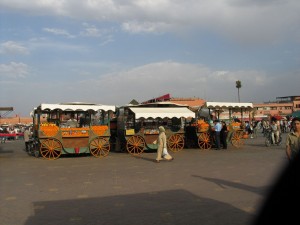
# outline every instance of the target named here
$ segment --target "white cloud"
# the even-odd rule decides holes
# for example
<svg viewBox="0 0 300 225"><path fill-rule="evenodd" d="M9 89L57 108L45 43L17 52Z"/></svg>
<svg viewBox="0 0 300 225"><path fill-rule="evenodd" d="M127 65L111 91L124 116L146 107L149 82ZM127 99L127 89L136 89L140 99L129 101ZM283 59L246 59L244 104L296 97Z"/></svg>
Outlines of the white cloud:
<svg viewBox="0 0 300 225"><path fill-rule="evenodd" d="M173 61L162 61L159 62L147 64L125 70L118 67L118 72L114 72L99 76L97 63L90 66L95 69L87 72L90 76L82 76L72 80L72 86L67 78L66 81L62 79L45 82L41 79L22 82L15 79L15 85L2 85L2 93L9 93L16 89L22 90L26 82L26 90L21 91L26 96L31 96L31 90L35 90L38 93L44 93L34 98L29 98L26 102L26 106L21 106L12 95L10 104L13 104L17 108L24 110L23 114L27 116L31 109L41 103L52 103L74 101L91 102L105 104L122 105L127 103L134 99L142 101L168 93L173 97L199 97L209 101L237 101L237 90L234 83L239 79L242 83L242 87L240 90L241 102L253 102L257 103L272 100L279 96L297 95L298 85L300 81L299 73L286 74L283 76L273 74L269 74L263 71L247 70L233 71L210 68L204 65L177 62ZM4 82L7 75L16 78L16 74L28 74L28 68L25 64L13 62L9 64L0 64L0 76Z"/></svg>
<svg viewBox="0 0 300 225"><path fill-rule="evenodd" d="M80 32L81 37L82 36L94 38L100 38L101 42L100 46L103 46L109 43L114 41L114 37L113 34L115 33L115 29L113 28L99 28L95 25L87 23L83 23L84 30Z"/></svg>
<svg viewBox="0 0 300 225"><path fill-rule="evenodd" d="M10 54L17 55L22 54L20 55L25 55L29 54L29 50L25 47L18 43L13 41L6 41L8 42L1 43L0 48L0 54Z"/></svg>
<svg viewBox="0 0 300 225"><path fill-rule="evenodd" d="M80 32L80 33L82 36L93 37L100 37L104 35L102 34L106 32L104 30L104 32L99 29L94 25L92 25L87 23L83 23L84 29L85 30Z"/></svg>
<svg viewBox="0 0 300 225"><path fill-rule="evenodd" d="M63 29L53 28L43 28L43 31L54 34L55 35L64 36L70 38L74 38L75 36L70 34L69 32Z"/></svg>
<svg viewBox="0 0 300 225"><path fill-rule="evenodd" d="M133 21L130 21L122 23L121 28L125 31L132 33L160 33L164 32L168 29L169 25L164 23L154 22L145 22Z"/></svg>
<svg viewBox="0 0 300 225"><path fill-rule="evenodd" d="M28 43L29 48L33 51L32 52L37 50L41 50L45 52L51 51L64 52L69 52L84 53L88 51L88 47L84 45L78 44L73 44L69 42L57 41L50 40L47 38L44 38L40 39L30 39Z"/></svg>
<svg viewBox="0 0 300 225"><path fill-rule="evenodd" d="M111 102L115 104L123 104L127 103L133 98L139 101L143 101L169 92L174 97L192 97L194 96L210 100L219 101L236 101L236 95L235 80L241 80L243 85L243 90L241 90L241 96L243 96L245 101L254 101L253 94L257 94L256 99L260 93L260 89L265 90L262 88L272 82L265 73L260 71L219 71L202 65L183 63L171 61L164 61L140 66L124 71L107 74L96 79L83 80L72 86L74 91L79 88L84 88L88 93L86 94L92 96L97 93L97 98L107 103ZM258 93L251 93L254 89Z"/></svg>
<svg viewBox="0 0 300 225"><path fill-rule="evenodd" d="M125 31L136 33L139 32L183 32L200 30L211 31L244 42L264 42L277 41L283 38L299 39L300 26L300 1L296 0L272 0L264 1L226 0L218 1L204 0L200 1L190 0L183 1L179 0L158 0L154 1L142 0L91 0L87 1L75 0L66 0L62 1L50 0L30 0L26 1L18 0L2 0L0 6L4 11L6 8L26 12L34 13L38 15L42 14L65 16L73 18L91 20L116 22L120 24ZM87 32L91 35L99 35L98 31L91 27Z"/></svg>
<svg viewBox="0 0 300 225"><path fill-rule="evenodd" d="M8 64L0 64L0 77L17 78L22 78L26 77L29 73L29 69L28 65L27 65L23 63L11 62Z"/></svg>

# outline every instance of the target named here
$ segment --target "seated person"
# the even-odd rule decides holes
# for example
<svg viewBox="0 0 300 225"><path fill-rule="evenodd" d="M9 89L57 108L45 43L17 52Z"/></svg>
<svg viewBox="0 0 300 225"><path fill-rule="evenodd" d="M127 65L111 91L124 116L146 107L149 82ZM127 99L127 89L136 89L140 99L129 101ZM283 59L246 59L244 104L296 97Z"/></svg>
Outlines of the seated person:
<svg viewBox="0 0 300 225"><path fill-rule="evenodd" d="M74 115L71 115L71 118L67 121L66 125L68 126L66 127L74 128L78 127L78 122L77 121L74 117Z"/></svg>

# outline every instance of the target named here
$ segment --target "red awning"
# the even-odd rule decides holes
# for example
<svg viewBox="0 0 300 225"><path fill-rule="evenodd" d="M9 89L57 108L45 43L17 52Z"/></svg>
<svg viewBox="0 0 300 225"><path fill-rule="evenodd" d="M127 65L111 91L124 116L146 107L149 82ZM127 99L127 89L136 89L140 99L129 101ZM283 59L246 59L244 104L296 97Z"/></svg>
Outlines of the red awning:
<svg viewBox="0 0 300 225"><path fill-rule="evenodd" d="M282 116L276 115L271 117L277 120L282 120L284 118Z"/></svg>

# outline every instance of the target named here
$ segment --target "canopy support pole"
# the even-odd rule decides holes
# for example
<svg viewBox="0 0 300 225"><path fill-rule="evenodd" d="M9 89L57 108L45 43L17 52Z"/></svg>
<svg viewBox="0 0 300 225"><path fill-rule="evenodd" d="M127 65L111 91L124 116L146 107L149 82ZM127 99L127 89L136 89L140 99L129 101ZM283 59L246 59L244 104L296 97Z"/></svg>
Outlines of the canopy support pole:
<svg viewBox="0 0 300 225"><path fill-rule="evenodd" d="M243 122L243 109L241 107L241 122Z"/></svg>

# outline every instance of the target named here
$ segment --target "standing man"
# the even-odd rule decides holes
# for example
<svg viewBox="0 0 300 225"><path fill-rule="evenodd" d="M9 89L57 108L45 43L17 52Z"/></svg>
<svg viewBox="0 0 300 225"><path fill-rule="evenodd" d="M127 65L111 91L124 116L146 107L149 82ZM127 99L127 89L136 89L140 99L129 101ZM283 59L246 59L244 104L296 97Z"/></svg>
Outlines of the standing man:
<svg viewBox="0 0 300 225"><path fill-rule="evenodd" d="M279 128L277 122L278 121L272 120L271 124L272 138L272 144L277 144L279 140Z"/></svg>
<svg viewBox="0 0 300 225"><path fill-rule="evenodd" d="M300 151L300 118L294 117L296 118L293 118L291 125L293 129L287 136L286 143L286 153L289 160L292 160Z"/></svg>
<svg viewBox="0 0 300 225"><path fill-rule="evenodd" d="M29 140L31 136L30 132L28 128L26 128L24 132L25 149L27 153L29 149L28 148L29 144Z"/></svg>
<svg viewBox="0 0 300 225"><path fill-rule="evenodd" d="M220 141L222 145L223 149L227 149L227 132L228 134L227 126L225 121L221 121L222 128L220 134Z"/></svg>
<svg viewBox="0 0 300 225"><path fill-rule="evenodd" d="M215 136L216 148L214 149L219 150L220 150L220 134L222 127L222 126L219 120L217 120L219 119L215 120L214 131L215 129Z"/></svg>

